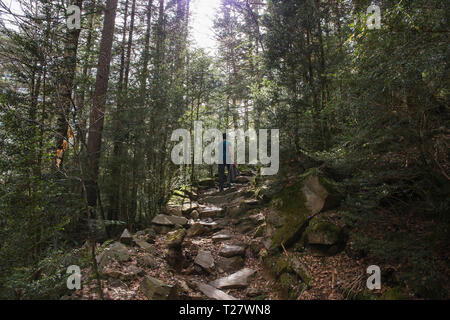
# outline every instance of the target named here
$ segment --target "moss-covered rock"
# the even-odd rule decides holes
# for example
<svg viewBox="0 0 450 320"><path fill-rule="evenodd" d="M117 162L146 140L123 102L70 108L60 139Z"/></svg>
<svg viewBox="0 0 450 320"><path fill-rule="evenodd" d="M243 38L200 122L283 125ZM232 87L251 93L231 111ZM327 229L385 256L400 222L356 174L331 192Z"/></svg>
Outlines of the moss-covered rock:
<svg viewBox="0 0 450 320"><path fill-rule="evenodd" d="M287 299L292 300L296 299L297 295L299 291L299 287L301 283L295 274L289 273L284 273L280 276L279 281L280 287L283 293L283 294Z"/></svg>
<svg viewBox="0 0 450 320"><path fill-rule="evenodd" d="M140 283L140 290L148 299L153 300L172 300L177 298L177 288L173 286L167 284L158 279L148 276Z"/></svg>
<svg viewBox="0 0 450 320"><path fill-rule="evenodd" d="M268 222L271 224L273 232L271 235L272 245L270 249L278 248L282 244L294 243L302 234L309 218L311 216L325 209L331 208L338 203L340 196L336 184L330 180L324 177L320 170L313 168L300 175L296 178L290 179L289 185L284 187L271 201L271 212L268 217Z"/></svg>
<svg viewBox="0 0 450 320"><path fill-rule="evenodd" d="M168 233L167 236L167 245L169 248L173 248L180 247L186 235L186 230L184 229L179 229Z"/></svg>
<svg viewBox="0 0 450 320"><path fill-rule="evenodd" d="M291 262L291 267L294 272L298 275L306 286L310 286L310 285L312 278L311 276L303 264L301 264L298 260L294 260L292 261Z"/></svg>
<svg viewBox="0 0 450 320"><path fill-rule="evenodd" d="M306 230L306 239L309 244L328 245L330 246L338 243L342 241L344 236L341 228L334 224L326 221L322 221L318 219L313 219Z"/></svg>
<svg viewBox="0 0 450 320"><path fill-rule="evenodd" d="M284 272L285 272L289 271L290 267L289 258L285 256L280 256L276 261L274 265L274 270L276 275L278 276Z"/></svg>

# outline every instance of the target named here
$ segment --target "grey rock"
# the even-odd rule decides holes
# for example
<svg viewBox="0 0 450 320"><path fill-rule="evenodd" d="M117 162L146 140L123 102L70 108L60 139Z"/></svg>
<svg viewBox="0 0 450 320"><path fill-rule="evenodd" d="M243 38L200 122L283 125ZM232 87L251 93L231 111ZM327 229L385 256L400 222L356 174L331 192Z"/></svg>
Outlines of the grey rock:
<svg viewBox="0 0 450 320"><path fill-rule="evenodd" d="M181 211L183 215L189 215L192 211L197 209L198 208L198 204L196 203L186 203L181 207Z"/></svg>
<svg viewBox="0 0 450 320"><path fill-rule="evenodd" d="M144 295L150 300L172 300L177 298L177 293L176 287L167 284L158 279L148 276L141 282L141 283L139 288Z"/></svg>
<svg viewBox="0 0 450 320"><path fill-rule="evenodd" d="M200 218L205 218L210 217L214 218L215 217L220 217L224 214L224 210L225 209L213 206L211 207L201 207L197 210L199 210Z"/></svg>
<svg viewBox="0 0 450 320"><path fill-rule="evenodd" d="M245 256L245 248L241 246L231 245L223 245L223 246L219 252L219 256L220 255L224 257L231 257L239 255L241 256Z"/></svg>
<svg viewBox="0 0 450 320"><path fill-rule="evenodd" d="M104 266L105 266L114 260L120 262L124 262L129 260L130 259L130 255L126 246L123 244L119 242L114 242L103 250L100 254L96 257L99 269L102 270Z"/></svg>
<svg viewBox="0 0 450 320"><path fill-rule="evenodd" d="M257 214L252 215L248 218L251 220L256 224L258 224L264 221L265 220L265 216L261 213L257 213Z"/></svg>
<svg viewBox="0 0 450 320"><path fill-rule="evenodd" d="M153 249L152 245L145 241L141 239L135 237L134 240L135 244L140 248L146 251L150 252L154 251L151 249Z"/></svg>
<svg viewBox="0 0 450 320"><path fill-rule="evenodd" d="M230 295L229 295L222 291L215 288L214 287L207 284L202 283L198 283L197 286L198 290L199 290L210 299L221 300L239 300L234 297Z"/></svg>
<svg viewBox="0 0 450 320"><path fill-rule="evenodd" d="M153 218L152 223L157 225L166 226L173 226L176 224L172 222L172 221L167 218L170 216L166 215L161 214L157 215Z"/></svg>
<svg viewBox="0 0 450 320"><path fill-rule="evenodd" d="M244 267L244 260L243 258L239 256L235 256L235 257L228 258L224 257L219 257L216 262L217 268L219 270L225 272L234 272Z"/></svg>
<svg viewBox="0 0 450 320"><path fill-rule="evenodd" d="M181 208L181 207L177 205L178 206L172 206L168 205L164 210L164 213L168 215L177 216L181 216L182 213Z"/></svg>
<svg viewBox="0 0 450 320"><path fill-rule="evenodd" d="M187 231L187 237L195 237L203 235L211 231L210 230L210 229L204 225L200 223L193 223Z"/></svg>
<svg viewBox="0 0 450 320"><path fill-rule="evenodd" d="M208 251L200 250L197 255L194 261L194 263L200 266L205 270L209 272L212 272L214 268L214 260L210 251Z"/></svg>
<svg viewBox="0 0 450 320"><path fill-rule="evenodd" d="M188 219L184 217L180 216L167 216L165 217L175 225L179 225L183 226L187 225L188 221Z"/></svg>
<svg viewBox="0 0 450 320"><path fill-rule="evenodd" d="M260 204L260 200L256 199L248 199L243 202L246 204L252 206L256 206Z"/></svg>
<svg viewBox="0 0 450 320"><path fill-rule="evenodd" d="M212 236L212 241L215 242L220 242L228 240L229 240L233 237L229 234L216 234Z"/></svg>
<svg viewBox="0 0 450 320"><path fill-rule="evenodd" d="M209 283L211 285L216 288L221 289L231 289L244 288L248 286L249 279L256 271L248 268L245 268L241 270L226 277L220 278Z"/></svg>
<svg viewBox="0 0 450 320"><path fill-rule="evenodd" d="M131 246L133 243L133 238L128 229L124 229L120 237L120 242L126 245L127 245Z"/></svg>

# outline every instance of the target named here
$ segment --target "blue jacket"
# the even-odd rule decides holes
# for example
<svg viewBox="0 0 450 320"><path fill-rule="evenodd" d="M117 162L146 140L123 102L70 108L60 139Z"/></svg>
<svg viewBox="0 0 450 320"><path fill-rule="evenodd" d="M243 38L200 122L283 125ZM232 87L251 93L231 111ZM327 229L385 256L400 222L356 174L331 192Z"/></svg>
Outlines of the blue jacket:
<svg viewBox="0 0 450 320"><path fill-rule="evenodd" d="M221 163L226 164L231 164L233 163L232 150L232 144L226 140L221 143L220 143L218 147L219 151L218 158L220 164L220 160L221 158L223 162Z"/></svg>

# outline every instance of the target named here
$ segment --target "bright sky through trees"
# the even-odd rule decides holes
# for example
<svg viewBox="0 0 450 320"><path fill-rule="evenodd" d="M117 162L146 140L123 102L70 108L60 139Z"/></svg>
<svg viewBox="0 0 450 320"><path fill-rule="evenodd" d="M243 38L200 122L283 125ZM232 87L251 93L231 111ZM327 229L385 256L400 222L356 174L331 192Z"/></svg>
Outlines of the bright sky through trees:
<svg viewBox="0 0 450 320"><path fill-rule="evenodd" d="M192 0L192 15L191 20L192 32L192 36L196 43L198 47L204 48L210 50L214 49L216 45L216 41L214 39L214 34L212 29L213 25L214 18L217 11L220 6L220 0Z"/></svg>
<svg viewBox="0 0 450 320"><path fill-rule="evenodd" d="M214 19L217 11L220 6L220 0L192 0L191 7L191 13L192 11L191 19L192 37L198 47L204 48L210 50L210 51L214 49L216 45L212 28ZM20 5L17 0L6 0L2 2L7 5L14 13L22 13Z"/></svg>

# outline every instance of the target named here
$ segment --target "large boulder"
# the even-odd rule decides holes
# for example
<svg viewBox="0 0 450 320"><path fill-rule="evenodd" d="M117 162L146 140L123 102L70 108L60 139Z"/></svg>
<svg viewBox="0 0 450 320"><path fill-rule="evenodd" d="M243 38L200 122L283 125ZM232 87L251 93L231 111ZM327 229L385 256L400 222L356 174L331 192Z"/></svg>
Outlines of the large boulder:
<svg viewBox="0 0 450 320"><path fill-rule="evenodd" d="M270 249L274 249L278 248L283 244L286 246L295 242L299 239L307 225L308 219L312 216L318 213L332 208L339 204L340 196L338 189L335 183L328 179L317 169L313 168L300 175L300 176L291 178L289 184L272 198L271 203L271 207L267 216L266 236L270 236L271 244Z"/></svg>

